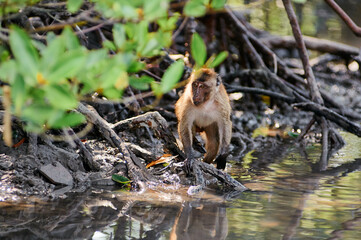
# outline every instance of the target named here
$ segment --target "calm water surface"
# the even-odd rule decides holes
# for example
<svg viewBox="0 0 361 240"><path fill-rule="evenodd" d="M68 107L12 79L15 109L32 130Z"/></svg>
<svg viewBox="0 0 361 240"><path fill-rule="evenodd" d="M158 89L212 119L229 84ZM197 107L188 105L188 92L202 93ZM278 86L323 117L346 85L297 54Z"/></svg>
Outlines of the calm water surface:
<svg viewBox="0 0 361 240"><path fill-rule="evenodd" d="M153 189L141 194L115 190L99 190L93 189L84 194L70 194L67 198L49 202L45 202L34 198L21 202L0 202L0 239L195 239L199 240L204 239L360 239L361 233L361 140L346 133L345 137L349 144L330 160L330 167L325 173L312 173L313 167L318 158L319 146L310 146L305 151L291 146L284 146L273 150L268 154L264 151L251 153L241 162L233 160L227 170L252 190L239 194L229 193L225 195L219 195L214 191L208 190L196 196L187 196L186 189L170 187L166 189ZM261 162L273 162L265 165Z"/></svg>

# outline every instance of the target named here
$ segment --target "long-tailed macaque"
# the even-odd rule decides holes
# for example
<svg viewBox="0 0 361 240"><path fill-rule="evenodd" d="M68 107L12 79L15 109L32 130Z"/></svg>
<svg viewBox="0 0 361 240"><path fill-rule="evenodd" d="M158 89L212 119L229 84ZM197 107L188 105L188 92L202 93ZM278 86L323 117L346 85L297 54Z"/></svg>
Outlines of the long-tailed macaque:
<svg viewBox="0 0 361 240"><path fill-rule="evenodd" d="M230 143L232 131L232 123L230 119L231 109L229 98L221 79L212 69L203 68L192 73L189 83L186 85L184 93L177 102L175 106L175 110L178 121L178 133L183 146L184 151L186 155L185 168L189 173L194 159L192 145L196 132L200 132L205 142L206 154L204 158L204 162L211 163L216 159L217 166L218 169L224 169L226 164L226 159L228 155L228 147ZM216 158L218 152L220 155Z"/></svg>

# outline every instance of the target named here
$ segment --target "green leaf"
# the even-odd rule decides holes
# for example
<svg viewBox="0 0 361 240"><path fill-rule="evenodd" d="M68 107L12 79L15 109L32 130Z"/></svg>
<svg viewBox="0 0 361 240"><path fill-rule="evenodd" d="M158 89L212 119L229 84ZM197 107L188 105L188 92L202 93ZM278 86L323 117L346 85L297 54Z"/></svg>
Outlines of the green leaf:
<svg viewBox="0 0 361 240"><path fill-rule="evenodd" d="M131 180L123 176L117 174L113 174L112 176L112 180L121 184L125 185L130 183L131 181Z"/></svg>
<svg viewBox="0 0 361 240"><path fill-rule="evenodd" d="M79 10L80 7L82 6L83 0L68 0L67 3L67 9L72 13L74 13Z"/></svg>
<svg viewBox="0 0 361 240"><path fill-rule="evenodd" d="M87 55L86 62L84 68L88 69L91 68L95 68L100 63L98 62L104 61L107 57L107 50L105 49L100 49L98 50L94 50L88 53Z"/></svg>
<svg viewBox="0 0 361 240"><path fill-rule="evenodd" d="M31 43L31 41L27 34L22 30L17 27L14 27L10 34L10 37L9 37L11 49L18 63L25 73L31 75L31 78L25 78L30 79L35 83L36 79L36 75L38 71L38 67L39 57L37 51Z"/></svg>
<svg viewBox="0 0 361 240"><path fill-rule="evenodd" d="M176 28L176 24L180 16L180 14L178 13L173 13L175 14L171 17L167 18L161 18L157 20L158 25L159 25L161 30L164 31L172 31Z"/></svg>
<svg viewBox="0 0 361 240"><path fill-rule="evenodd" d="M142 90L148 90L149 88L149 84L153 82L154 80L154 79L148 76L141 76L140 78L132 76L130 78L130 82L129 82L131 86L137 89Z"/></svg>
<svg viewBox="0 0 361 240"><path fill-rule="evenodd" d="M156 97L161 97L163 93L162 94L162 89L160 84L157 82L153 81L152 83L151 81L151 87L153 92Z"/></svg>
<svg viewBox="0 0 361 240"><path fill-rule="evenodd" d="M126 70L130 73L136 73L145 68L145 64L141 62L136 61L132 61L128 67L128 70Z"/></svg>
<svg viewBox="0 0 361 240"><path fill-rule="evenodd" d="M58 38L51 40L53 41L48 42L48 46L41 52L42 57L40 67L41 65L41 69L48 70L52 68L56 63L61 55L63 54L65 50L65 46L64 42L62 38L58 37Z"/></svg>
<svg viewBox="0 0 361 240"><path fill-rule="evenodd" d="M49 74L45 76L46 79L52 82L60 82L75 75L77 73L82 69L86 60L86 57L84 53L80 48L79 50L75 50L70 52L68 52L61 56L54 67L51 69Z"/></svg>
<svg viewBox="0 0 361 240"><path fill-rule="evenodd" d="M85 122L86 119L85 118L82 114L74 112L69 112L71 113L64 113L66 114L62 116L51 123L49 123L49 126L53 128L55 128L72 127L77 126Z"/></svg>
<svg viewBox="0 0 361 240"><path fill-rule="evenodd" d="M184 69L184 62L181 60L177 60L179 61L175 62L167 69L162 78L160 88L161 86L161 91L162 93L166 93L174 88L177 83L182 76Z"/></svg>
<svg viewBox="0 0 361 240"><path fill-rule="evenodd" d="M287 133L290 137L295 138L297 138L299 135L299 133L290 131L287 132Z"/></svg>
<svg viewBox="0 0 361 240"><path fill-rule="evenodd" d="M79 39L78 38L74 33L69 26L66 26L63 31L62 34L63 39L64 37L66 47L68 50L72 50L76 49L80 47Z"/></svg>
<svg viewBox="0 0 361 240"><path fill-rule="evenodd" d="M48 32L46 36L46 42L49 43L57 38L57 37L54 32Z"/></svg>
<svg viewBox="0 0 361 240"><path fill-rule="evenodd" d="M47 85L45 91L46 97L49 101L51 105L58 109L68 110L73 109L78 105L78 101L69 89L68 85Z"/></svg>
<svg viewBox="0 0 361 240"><path fill-rule="evenodd" d="M206 14L206 6L200 1L196 1L192 0L187 2L184 8L184 13L188 16L194 17L198 17L202 16Z"/></svg>
<svg viewBox="0 0 361 240"><path fill-rule="evenodd" d="M137 26L135 23L129 22L127 23L126 23L124 27L125 27L125 30L127 35L129 39L133 39L134 38Z"/></svg>
<svg viewBox="0 0 361 240"><path fill-rule="evenodd" d="M212 8L215 9L220 9L224 8L224 6L226 2L226 0L212 0L211 5Z"/></svg>
<svg viewBox="0 0 361 240"><path fill-rule="evenodd" d="M156 38L151 38L145 45L141 50L140 54L144 57L151 57L155 55L155 50L159 49L160 47L160 45Z"/></svg>
<svg viewBox="0 0 361 240"><path fill-rule="evenodd" d="M136 8L129 5L125 5L124 2L123 3L120 7L121 8L120 15L127 19L132 20L132 19L135 20L139 18L139 16Z"/></svg>
<svg viewBox="0 0 361 240"><path fill-rule="evenodd" d="M112 42L108 40L107 40L102 43L104 48L105 48L112 51L116 51L116 45Z"/></svg>
<svg viewBox="0 0 361 240"><path fill-rule="evenodd" d="M159 42L159 48L169 47L172 43L172 32L170 31L165 32L161 31L159 31L155 33L157 41ZM157 54L159 54L158 51Z"/></svg>
<svg viewBox="0 0 361 240"><path fill-rule="evenodd" d="M139 46L144 46L145 43L148 39L148 30L149 22L145 21L141 21L136 25L135 30L134 40L137 42Z"/></svg>
<svg viewBox="0 0 361 240"><path fill-rule="evenodd" d="M0 62L3 62L9 59L10 55L9 51L3 46L0 46Z"/></svg>
<svg viewBox="0 0 361 240"><path fill-rule="evenodd" d="M148 0L144 2L144 15L146 20L151 21L156 20L154 19L165 17L167 16L168 2L167 0Z"/></svg>
<svg viewBox="0 0 361 240"><path fill-rule="evenodd" d="M102 81L100 83L101 88L105 89L108 88L114 87L117 85L119 86L118 89L122 89L128 86L128 77L126 72L116 65L112 65L107 69L101 77Z"/></svg>
<svg viewBox="0 0 361 240"><path fill-rule="evenodd" d="M198 33L194 33L192 37L191 44L191 52L192 56L195 61L198 68L202 67L204 64L206 59L207 53L206 46L203 40Z"/></svg>
<svg viewBox="0 0 361 240"><path fill-rule="evenodd" d="M22 113L22 119L31 123L36 126L33 126L35 129L36 127L41 128L41 126L45 124L45 123L48 119L52 118L53 115L57 113L58 110L55 109L42 103L43 104L33 104L24 108L23 112Z"/></svg>
<svg viewBox="0 0 361 240"><path fill-rule="evenodd" d="M114 99L112 100L120 99L122 96L124 91L123 90L119 90L114 88L106 88L108 89L104 89L102 94L109 99Z"/></svg>
<svg viewBox="0 0 361 240"><path fill-rule="evenodd" d="M0 64L0 78L1 80L6 82L11 83L13 82L15 78L18 73L17 63L13 60L10 60Z"/></svg>
<svg viewBox="0 0 361 240"><path fill-rule="evenodd" d="M26 97L26 93L25 82L22 76L18 74L15 79L14 83L12 84L11 89L12 100L14 104L15 108L15 113L18 117L21 113L21 111L25 101Z"/></svg>
<svg viewBox="0 0 361 240"><path fill-rule="evenodd" d="M228 52L227 51L223 51L217 55L214 60L210 63L208 67L210 68L214 68L223 62L228 56Z"/></svg>
<svg viewBox="0 0 361 240"><path fill-rule="evenodd" d="M123 24L118 24L118 23L113 26L113 34L114 42L118 49L122 49L124 44L126 40L126 35L125 28Z"/></svg>

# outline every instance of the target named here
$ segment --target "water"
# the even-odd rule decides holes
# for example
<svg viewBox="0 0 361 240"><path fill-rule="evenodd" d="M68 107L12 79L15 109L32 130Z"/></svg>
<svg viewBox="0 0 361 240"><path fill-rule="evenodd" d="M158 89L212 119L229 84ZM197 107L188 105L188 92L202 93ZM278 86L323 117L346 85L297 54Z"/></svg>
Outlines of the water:
<svg viewBox="0 0 361 240"><path fill-rule="evenodd" d="M18 202L0 202L0 239L359 239L361 232L361 152L361 139L344 133L344 138L350 143L329 161L333 167L322 173L312 173L312 167L319 157L320 145L310 146L304 151L289 144L274 150L272 154L264 154L264 152L253 152L242 162L231 161L232 166L227 170L252 190L236 195L230 193L221 195L210 189L196 196L187 196L185 188L152 189L142 194L113 189L105 190L92 189L85 193L71 193L67 198L48 202L33 198ZM272 164L258 164L264 160L266 155Z"/></svg>

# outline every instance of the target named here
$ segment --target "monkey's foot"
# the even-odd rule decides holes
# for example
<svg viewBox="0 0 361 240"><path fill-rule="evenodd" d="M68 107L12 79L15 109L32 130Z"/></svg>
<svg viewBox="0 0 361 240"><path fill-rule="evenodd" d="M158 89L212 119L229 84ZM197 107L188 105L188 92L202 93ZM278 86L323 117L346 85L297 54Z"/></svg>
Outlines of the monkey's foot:
<svg viewBox="0 0 361 240"><path fill-rule="evenodd" d="M193 173L193 169L194 159L192 158L188 158L184 160L184 169L187 175L191 175Z"/></svg>
<svg viewBox="0 0 361 240"><path fill-rule="evenodd" d="M217 157L215 161L215 162L217 166L217 170L218 169L224 170L226 166L227 159L228 153L224 154L222 154Z"/></svg>

